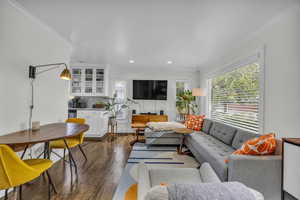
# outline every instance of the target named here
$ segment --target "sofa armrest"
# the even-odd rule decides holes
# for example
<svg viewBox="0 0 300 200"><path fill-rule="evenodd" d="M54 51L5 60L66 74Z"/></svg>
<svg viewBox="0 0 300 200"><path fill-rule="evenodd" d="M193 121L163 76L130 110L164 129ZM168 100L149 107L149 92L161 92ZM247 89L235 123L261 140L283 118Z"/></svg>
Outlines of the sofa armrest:
<svg viewBox="0 0 300 200"><path fill-rule="evenodd" d="M147 193L151 188L151 183L149 174L149 170L145 164L144 163L140 163L138 167L138 198L136 199L140 200L144 200L145 197Z"/></svg>
<svg viewBox="0 0 300 200"><path fill-rule="evenodd" d="M265 199L280 200L281 198L281 164L282 156L278 155L266 156L259 156L237 155L231 155L228 159L228 181L238 181L243 183L249 187L255 189L260 192L264 195Z"/></svg>

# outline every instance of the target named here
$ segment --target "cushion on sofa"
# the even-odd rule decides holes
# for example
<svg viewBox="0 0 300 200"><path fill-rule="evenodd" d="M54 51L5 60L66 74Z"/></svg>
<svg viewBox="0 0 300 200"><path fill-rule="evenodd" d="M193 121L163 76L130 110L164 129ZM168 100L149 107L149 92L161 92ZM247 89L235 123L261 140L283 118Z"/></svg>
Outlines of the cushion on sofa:
<svg viewBox="0 0 300 200"><path fill-rule="evenodd" d="M187 115L186 119L185 124L184 124L186 128L194 130L199 131L201 130L203 125L203 121L205 117L205 115Z"/></svg>
<svg viewBox="0 0 300 200"><path fill-rule="evenodd" d="M234 154L239 155L272 155L275 153L276 149L276 140L274 132L269 134L259 136L261 137L251 139L245 142L240 149L239 149L232 153Z"/></svg>
<svg viewBox="0 0 300 200"><path fill-rule="evenodd" d="M223 124L216 122L214 122L210 130L210 135L211 135L225 143L225 144L230 145L232 144L233 137L234 137L237 130L236 128Z"/></svg>
<svg viewBox="0 0 300 200"><path fill-rule="evenodd" d="M230 146L225 144L212 136L202 132L195 132L185 137L187 138L186 139L186 143L189 148L197 149L198 152L201 152L201 158L199 158L195 155L197 160L200 162L204 161L210 163L211 167L214 169L218 176L222 181L226 181L227 177L227 164L223 161L230 155L234 152L234 149Z"/></svg>
<svg viewBox="0 0 300 200"><path fill-rule="evenodd" d="M209 131L213 123L212 121L208 119L204 119L202 130L202 132L209 134Z"/></svg>
<svg viewBox="0 0 300 200"><path fill-rule="evenodd" d="M149 169L149 174L152 187L158 185L162 184L160 183L169 184L189 183L193 184L194 183L200 183L202 182L201 177L199 172L200 171L195 168L154 168L150 170ZM182 178L177 178L180 177Z"/></svg>
<svg viewBox="0 0 300 200"><path fill-rule="evenodd" d="M249 132L244 130L237 129L237 131L235 135L232 143L232 147L236 149L239 149L243 144L245 142L250 139L257 137L259 137L259 135L254 133Z"/></svg>

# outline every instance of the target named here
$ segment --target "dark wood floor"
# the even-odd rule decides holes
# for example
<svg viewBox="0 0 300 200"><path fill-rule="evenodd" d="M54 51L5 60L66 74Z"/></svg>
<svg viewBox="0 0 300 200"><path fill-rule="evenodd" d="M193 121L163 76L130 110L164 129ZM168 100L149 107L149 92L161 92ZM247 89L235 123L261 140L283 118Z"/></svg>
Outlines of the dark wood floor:
<svg viewBox="0 0 300 200"><path fill-rule="evenodd" d="M58 194L52 196L51 200L111 200L114 192L117 186L124 167L128 158L131 149L129 142L134 139L133 136L119 136L112 142L106 140L99 142L87 142L83 144L83 148L87 155L89 161L85 162L84 158L77 148L72 151L78 166L79 179L77 184L75 181L71 184L69 165L65 164L61 161L57 162L49 171L58 190ZM23 187L23 200L46 200L48 196L47 180L42 177ZM13 197L9 199L15 199Z"/></svg>

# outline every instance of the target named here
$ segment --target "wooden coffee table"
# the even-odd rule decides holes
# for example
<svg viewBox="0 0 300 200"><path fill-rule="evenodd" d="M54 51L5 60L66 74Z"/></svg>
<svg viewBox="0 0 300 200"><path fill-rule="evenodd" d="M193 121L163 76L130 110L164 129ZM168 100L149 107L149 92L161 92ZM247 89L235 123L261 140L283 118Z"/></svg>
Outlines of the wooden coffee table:
<svg viewBox="0 0 300 200"><path fill-rule="evenodd" d="M182 152L182 150L185 140L185 136L190 134L194 132L193 130L185 128L176 128L178 129L174 129L174 132L178 134L182 134L183 135L182 138L181 143L177 151L178 154L184 154L184 152Z"/></svg>

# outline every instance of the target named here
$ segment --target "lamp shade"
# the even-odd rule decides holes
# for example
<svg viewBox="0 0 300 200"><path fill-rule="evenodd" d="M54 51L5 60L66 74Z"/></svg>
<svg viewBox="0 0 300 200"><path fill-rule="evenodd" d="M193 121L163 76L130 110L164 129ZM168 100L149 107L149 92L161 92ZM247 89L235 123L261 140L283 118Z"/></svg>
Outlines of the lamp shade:
<svg viewBox="0 0 300 200"><path fill-rule="evenodd" d="M70 71L69 71L66 67L60 75L60 78L66 80L71 80L72 79Z"/></svg>
<svg viewBox="0 0 300 200"><path fill-rule="evenodd" d="M201 88L193 88L192 91L192 96L205 96L204 90Z"/></svg>

